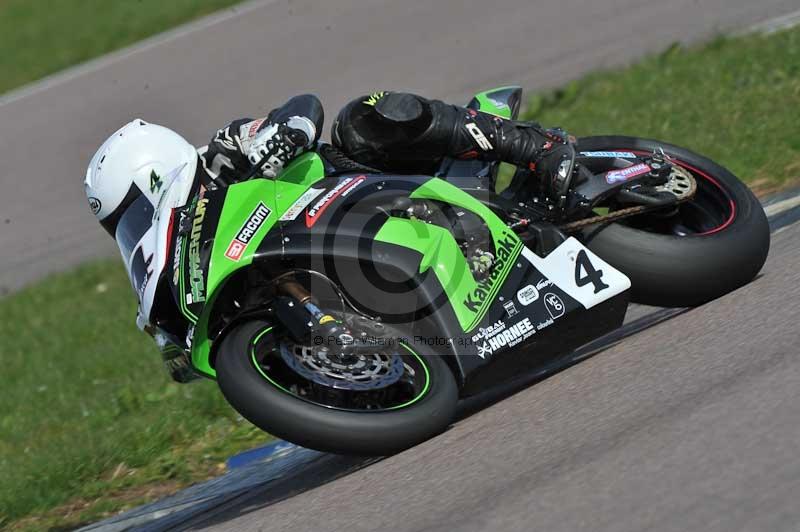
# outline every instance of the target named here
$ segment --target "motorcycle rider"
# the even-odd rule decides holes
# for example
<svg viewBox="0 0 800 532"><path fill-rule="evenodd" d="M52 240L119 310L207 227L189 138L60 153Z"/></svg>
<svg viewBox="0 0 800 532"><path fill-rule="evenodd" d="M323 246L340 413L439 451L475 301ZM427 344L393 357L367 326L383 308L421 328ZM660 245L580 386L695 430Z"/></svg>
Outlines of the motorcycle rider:
<svg viewBox="0 0 800 532"><path fill-rule="evenodd" d="M317 97L307 94L294 97L262 119L237 119L215 133L209 144L196 150L174 131L136 119L117 131L102 145L90 162L85 181L85 189L92 211L106 230L114 237L119 219L131 203L141 195L147 196L157 206L174 180L181 180L184 194L178 194L178 203L188 195L189 184L196 179L207 187L219 187L234 183L253 165L267 158L258 175L273 179L296 156L317 146L323 122L323 108ZM332 125L332 145L358 163L380 170L402 173L432 173L444 157L506 162L531 169L545 194L557 200L569 189L574 149L569 136L561 129L545 130L535 123L515 121L407 93L382 91L356 98L343 108Z"/></svg>
<svg viewBox="0 0 800 532"><path fill-rule="evenodd" d="M170 129L136 119L122 127L104 142L90 162L85 179L85 189L91 210L105 229L116 240L140 303L138 325L145 330L155 297L155 283L149 282L155 272L163 271L167 258L156 251L168 245L171 210L185 206L199 183L207 189L225 187L245 178L258 162L263 164L255 175L274 179L295 156L317 147L323 122L323 107L315 95L297 95L262 119L237 119L215 133L208 145L197 149ZM375 169L403 173L432 173L445 157L506 162L530 168L540 191L554 199L562 198L569 188L575 156L574 143L561 129L544 130L538 124L515 121L411 94L396 92L377 92L355 99L343 108L332 125L332 146L347 157L334 157L354 171ZM475 274L484 274L491 268L492 254L478 249L468 259Z"/></svg>

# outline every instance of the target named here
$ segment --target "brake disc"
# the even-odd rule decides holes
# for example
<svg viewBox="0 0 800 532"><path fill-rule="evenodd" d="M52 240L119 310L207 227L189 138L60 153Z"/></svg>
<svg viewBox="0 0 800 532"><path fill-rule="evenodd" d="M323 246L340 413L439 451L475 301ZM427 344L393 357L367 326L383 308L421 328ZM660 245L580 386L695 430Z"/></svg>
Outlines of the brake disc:
<svg viewBox="0 0 800 532"><path fill-rule="evenodd" d="M348 361L342 361L323 346L288 345L282 342L280 346L281 357L290 368L309 381L331 388L358 391L373 390L385 388L399 381L405 370L402 358L396 353L387 354L377 350L360 349L357 354L350 356Z"/></svg>

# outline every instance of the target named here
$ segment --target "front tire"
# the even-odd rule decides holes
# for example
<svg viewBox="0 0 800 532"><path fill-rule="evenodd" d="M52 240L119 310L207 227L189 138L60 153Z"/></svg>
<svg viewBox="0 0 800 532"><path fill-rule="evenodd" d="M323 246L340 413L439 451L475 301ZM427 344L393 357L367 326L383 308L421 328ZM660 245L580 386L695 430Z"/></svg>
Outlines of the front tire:
<svg viewBox="0 0 800 532"><path fill-rule="evenodd" d="M582 240L595 253L627 275L632 281L632 300L639 303L670 307L695 306L721 296L752 281L761 269L767 257L770 241L769 225L761 204L748 187L729 171L710 160L683 148L652 140L618 136L581 138L579 145L580 151L631 151L638 154L648 154L661 147L680 166L690 171L698 183L697 195L685 205L691 223L684 223L672 234L655 232L636 226L636 217L601 228L593 227L583 231Z"/></svg>
<svg viewBox="0 0 800 532"><path fill-rule="evenodd" d="M279 437L305 447L327 452L360 455L386 455L398 452L432 437L446 429L453 419L457 402L457 388L453 374L441 356L431 353L420 353L408 346L399 346L424 365L427 384L425 391L406 404L396 405L391 409L373 411L336 408L320 404L295 395L270 377L258 361L259 354L280 342L266 321L252 321L239 326L222 341L216 361L217 378L221 391L231 405L247 419L260 428Z"/></svg>

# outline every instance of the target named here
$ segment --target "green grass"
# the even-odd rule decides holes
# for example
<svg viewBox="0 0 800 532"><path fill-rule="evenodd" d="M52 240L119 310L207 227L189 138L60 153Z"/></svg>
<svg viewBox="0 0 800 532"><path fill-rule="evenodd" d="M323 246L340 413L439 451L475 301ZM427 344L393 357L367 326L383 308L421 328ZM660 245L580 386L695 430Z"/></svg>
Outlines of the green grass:
<svg viewBox="0 0 800 532"><path fill-rule="evenodd" d="M122 267L116 261L96 263L53 278L0 301L0 362L2 366L3 387L0 409L0 523L33 514L46 518L26 521L25 528L42 529L44 524L73 525L148 498L137 485L166 485L173 489L217 473L221 462L231 454L267 441L268 437L243 420L225 403L214 382L203 380L185 385L173 384L163 368L155 344L135 327L135 299ZM70 501L74 503L47 517L48 510Z"/></svg>
<svg viewBox="0 0 800 532"><path fill-rule="evenodd" d="M688 147L717 161L759 190L775 189L800 178L800 121L797 116L800 105L800 28L767 36L754 35L735 39L720 39L705 45L689 49L674 46L660 55L651 57L631 67L612 72L598 72L556 91L534 95L524 115L547 125L560 125L577 136L619 134L653 138Z"/></svg>
<svg viewBox="0 0 800 532"><path fill-rule="evenodd" d="M242 0L0 0L0 74L0 93L153 35L192 19L240 2Z"/></svg>

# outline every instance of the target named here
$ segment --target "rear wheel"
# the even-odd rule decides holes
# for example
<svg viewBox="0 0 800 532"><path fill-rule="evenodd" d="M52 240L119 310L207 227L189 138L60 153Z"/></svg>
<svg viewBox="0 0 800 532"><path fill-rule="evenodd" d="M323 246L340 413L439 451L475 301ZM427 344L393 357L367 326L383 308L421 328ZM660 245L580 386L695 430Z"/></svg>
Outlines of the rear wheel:
<svg viewBox="0 0 800 532"><path fill-rule="evenodd" d="M579 149L583 151L631 151L638 155L646 155L661 147L675 164L690 173L697 183L697 192L692 199L666 212L638 215L604 227L592 227L583 231L582 237L586 245L601 257L630 277L632 282L632 300L641 303L660 306L694 306L721 296L749 282L758 274L767 257L770 239L768 222L759 201L746 186L729 171L710 160L686 149L652 140L615 136L580 138Z"/></svg>
<svg viewBox="0 0 800 532"><path fill-rule="evenodd" d="M346 316L356 337L368 331L369 345L347 360L336 357L322 345L301 345L294 343L265 321L254 321L239 326L224 339L217 357L216 367L219 386L229 403L247 419L264 430L289 441L313 449L344 454L383 455L396 453L444 431L454 417L457 400L457 388L453 374L441 357L395 341L400 335L390 328L359 317Z"/></svg>

